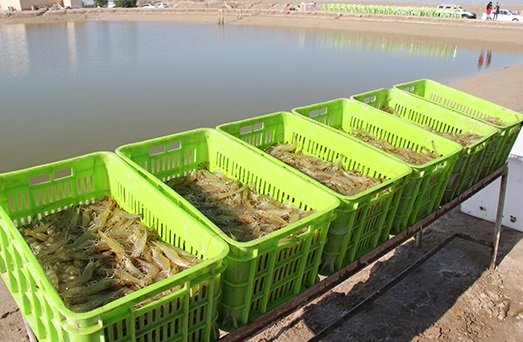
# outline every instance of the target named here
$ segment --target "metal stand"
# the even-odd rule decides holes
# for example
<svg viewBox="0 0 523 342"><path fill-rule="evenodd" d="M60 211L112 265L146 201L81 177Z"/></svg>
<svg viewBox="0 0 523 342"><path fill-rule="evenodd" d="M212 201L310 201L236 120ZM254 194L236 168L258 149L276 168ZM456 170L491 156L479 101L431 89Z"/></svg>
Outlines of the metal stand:
<svg viewBox="0 0 523 342"><path fill-rule="evenodd" d="M25 318L23 318L24 325L26 329L28 337L29 337L30 342L38 342L38 340L29 325Z"/></svg>
<svg viewBox="0 0 523 342"><path fill-rule="evenodd" d="M416 247L419 248L422 246L422 239L423 231L421 231L417 233L415 239L416 237Z"/></svg>
<svg viewBox="0 0 523 342"><path fill-rule="evenodd" d="M496 220L494 228L494 233L490 269L496 269L496 264L499 245L502 226L502 222L504 205L505 199L508 176L508 169L509 168L505 167L505 172L502 173L499 194L497 211Z"/></svg>
<svg viewBox="0 0 523 342"><path fill-rule="evenodd" d="M505 165L480 181L453 200L443 205L433 213L402 232L396 235L367 254L293 298L286 303L263 315L253 321L248 325L235 330L221 338L220 341L244 341L281 319L289 315L314 299L326 293L330 290L378 259L404 242L416 235L416 245L420 247L422 238L421 231L442 216L484 188L498 178L501 177L500 195L498 205L498 209L493 242L492 245L492 253L491 268L495 267L501 231L501 222L503 210L508 171L506 163Z"/></svg>

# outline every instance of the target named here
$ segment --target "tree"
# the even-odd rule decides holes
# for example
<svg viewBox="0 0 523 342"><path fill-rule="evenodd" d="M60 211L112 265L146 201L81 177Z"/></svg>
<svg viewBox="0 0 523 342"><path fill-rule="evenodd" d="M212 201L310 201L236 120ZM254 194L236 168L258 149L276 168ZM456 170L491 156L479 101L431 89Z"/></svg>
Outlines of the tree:
<svg viewBox="0 0 523 342"><path fill-rule="evenodd" d="M106 7L108 3L108 0L94 0L94 5L97 7Z"/></svg>
<svg viewBox="0 0 523 342"><path fill-rule="evenodd" d="M137 0L116 0L115 3L117 7L123 7L125 8L136 7Z"/></svg>

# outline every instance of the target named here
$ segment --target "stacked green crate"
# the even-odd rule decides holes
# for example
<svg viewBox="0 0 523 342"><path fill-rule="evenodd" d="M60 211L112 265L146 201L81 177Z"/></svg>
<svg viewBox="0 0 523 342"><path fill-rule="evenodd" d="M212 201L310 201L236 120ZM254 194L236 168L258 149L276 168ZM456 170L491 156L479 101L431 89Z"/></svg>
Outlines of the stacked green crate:
<svg viewBox="0 0 523 342"><path fill-rule="evenodd" d="M406 163L415 171L409 175L400 202L399 207L394 218L393 231L397 233L408 227L437 209L440 203L451 176L458 157L462 150L460 145L429 132L415 125L350 99L337 99L292 109L294 113L331 127L339 132L351 133L360 130L366 131L378 139L383 139L395 147L402 148L407 148L417 152L429 151L438 155L438 157L422 164L415 164L406 162L394 154L389 154L392 158ZM384 240L389 236L383 236ZM377 148L369 144L373 148Z"/></svg>
<svg viewBox="0 0 523 342"><path fill-rule="evenodd" d="M373 107L419 125L430 131L441 133L461 134L469 132L479 135L480 139L465 146L458 160L444 195L443 204L454 198L481 179L483 169L489 167L491 160L491 147L497 144L497 132L494 128L479 121L462 115L440 106L416 97L397 89L379 89L352 96L351 98L367 106Z"/></svg>
<svg viewBox="0 0 523 342"><path fill-rule="evenodd" d="M492 144L491 154L492 159L487 168L483 170L481 176L484 177L491 173L506 163L509 154L522 126L523 120L523 114L469 94L431 80L419 80L395 85L395 88L405 91L413 95L457 112L464 115L477 119L498 129L498 144Z"/></svg>
<svg viewBox="0 0 523 342"><path fill-rule="evenodd" d="M318 271L329 225L334 218L334 209L340 205L338 199L266 159L239 143L212 129L199 129L118 147L117 153L132 166L141 172L170 198L208 226L229 244L230 252L226 259L228 266L223 276L223 295L220 320L223 328L230 329L247 323L262 314L280 305L318 281ZM271 196L279 202L292 204L305 211L313 211L310 215L289 225L264 236L248 242L239 242L231 238L186 200L169 187L163 181L186 175L190 172L205 168L212 172L219 172L228 177L239 181L259 193Z"/></svg>
<svg viewBox="0 0 523 342"><path fill-rule="evenodd" d="M368 147L351 138L346 137L293 114L284 112L280 112L220 125L218 129L259 152L276 144L294 144L301 153L313 156L325 161L339 164L343 169L360 171L365 176L383 179L382 183L352 196L341 195L301 172L266 153L263 154L276 165L290 170L342 200L341 205L336 211L336 219L329 230L328 240L324 252L324 263L323 268L325 272L333 272L378 246L381 236L389 234L406 178L412 171L407 165L391 158L385 154Z"/></svg>
<svg viewBox="0 0 523 342"><path fill-rule="evenodd" d="M219 237L181 208L175 205L137 172L114 154L101 152L0 175L0 271L4 272L4 281L39 341L127 341L163 339L173 341L207 341L217 338L216 320L218 312L217 307L221 293L221 274L225 268L224 260L229 248ZM201 259L201 263L166 279L150 285L88 312L78 313L68 309L46 275L45 271L16 227L71 206L103 199L110 194L126 212L143 215L142 222L156 231L162 240L185 250ZM168 294L163 293L177 287L181 289Z"/></svg>

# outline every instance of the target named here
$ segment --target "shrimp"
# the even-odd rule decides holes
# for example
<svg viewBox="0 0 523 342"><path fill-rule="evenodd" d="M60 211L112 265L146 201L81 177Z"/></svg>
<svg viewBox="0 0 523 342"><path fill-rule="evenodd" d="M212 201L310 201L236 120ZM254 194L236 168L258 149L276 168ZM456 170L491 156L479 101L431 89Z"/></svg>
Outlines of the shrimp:
<svg viewBox="0 0 523 342"><path fill-rule="evenodd" d="M90 284L86 286L72 288L67 290L64 294L64 296L69 298L73 297L88 296L93 295L105 290L118 286L121 282L120 280L108 278L109 279L104 279Z"/></svg>
<svg viewBox="0 0 523 342"><path fill-rule="evenodd" d="M174 265L176 265L184 269L186 269L192 266L191 264L184 259L180 257L176 250L167 245L157 242L154 245L160 249Z"/></svg>
<svg viewBox="0 0 523 342"><path fill-rule="evenodd" d="M131 257L135 258L140 256L143 252L145 248L147 241L147 230L144 229L142 234L140 238L138 239L134 245L133 250L131 254Z"/></svg>
<svg viewBox="0 0 523 342"><path fill-rule="evenodd" d="M124 257L123 260L123 266L127 272L128 272L134 276L136 277L140 277L142 276L142 272L138 269L128 257Z"/></svg>
<svg viewBox="0 0 523 342"><path fill-rule="evenodd" d="M39 221L35 220L27 225L18 228L42 265L51 285L56 289L68 307L73 311L82 312L91 310L121 296L141 288L156 281L170 277L182 268L170 261L154 243L159 240L159 235L141 222L141 215L125 213L110 197L96 203L74 206L54 214L48 215ZM181 256L177 263L181 265L184 261Z"/></svg>
<svg viewBox="0 0 523 342"><path fill-rule="evenodd" d="M115 253L117 259L122 259L124 258L126 254L124 248L116 241L101 231L98 232L103 242L105 242L111 251Z"/></svg>
<svg viewBox="0 0 523 342"><path fill-rule="evenodd" d="M286 219L295 208L286 206L267 195L258 194L246 184L242 184L236 180L224 176L216 172L212 172L202 169L192 172L186 176L169 180L167 184L199 209L229 236L233 239L239 241L249 241L255 239L265 232L258 225L263 222L271 226L265 230L271 231L281 228L289 223ZM181 258L187 260L197 260L193 255L186 257L176 249L178 258L170 252L170 260L175 264ZM295 150L296 146L291 144L278 149L283 150ZM180 267L187 267L184 262Z"/></svg>
<svg viewBox="0 0 523 342"><path fill-rule="evenodd" d="M129 273L123 270L115 269L114 271L115 277L121 281L123 283L131 286L136 288L140 288L144 286L144 281L141 280Z"/></svg>
<svg viewBox="0 0 523 342"><path fill-rule="evenodd" d="M155 248L151 248L152 253L152 257L154 261L159 267L161 269L161 273L169 273L171 269L171 264L169 259L164 256L159 248L159 246L155 246Z"/></svg>
<svg viewBox="0 0 523 342"><path fill-rule="evenodd" d="M34 238L35 239L40 241L45 242L49 239L49 235L48 235L45 233L31 230L27 229L22 230L22 232L23 236L29 236Z"/></svg>
<svg viewBox="0 0 523 342"><path fill-rule="evenodd" d="M74 305L71 307L72 311L79 312L87 312L111 302L125 295L125 291L121 288L120 290L112 292L98 294L93 296L86 302Z"/></svg>
<svg viewBox="0 0 523 342"><path fill-rule="evenodd" d="M92 277L95 270L95 268L100 264L96 261L92 260L90 260L82 272L81 277L81 281L85 283L86 283L91 280Z"/></svg>
<svg viewBox="0 0 523 342"><path fill-rule="evenodd" d="M142 278L143 283L147 285L153 282L156 278L160 272L160 268L157 266L144 260L137 259L137 260L140 265L145 271L145 276L146 277Z"/></svg>
<svg viewBox="0 0 523 342"><path fill-rule="evenodd" d="M59 288L59 283L60 281L58 276L53 268L49 267L47 268L46 269L46 274L54 288L58 290Z"/></svg>

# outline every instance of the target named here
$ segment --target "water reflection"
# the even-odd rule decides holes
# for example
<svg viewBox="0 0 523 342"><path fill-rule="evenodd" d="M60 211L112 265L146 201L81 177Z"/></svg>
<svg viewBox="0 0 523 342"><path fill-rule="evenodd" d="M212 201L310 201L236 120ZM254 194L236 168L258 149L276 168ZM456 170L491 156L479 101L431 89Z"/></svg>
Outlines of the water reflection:
<svg viewBox="0 0 523 342"><path fill-rule="evenodd" d="M486 58L485 55L484 50L481 50L480 55L479 54L477 65L479 70L483 68L481 67L484 67L484 69L488 69L491 63L492 59L492 50L488 50L486 54Z"/></svg>
<svg viewBox="0 0 523 342"><path fill-rule="evenodd" d="M78 55L77 50L76 27L75 23L73 22L69 22L65 25L67 25L67 43L69 54L69 65L71 69L71 71L76 71L77 67Z"/></svg>
<svg viewBox="0 0 523 342"><path fill-rule="evenodd" d="M385 53L388 55L403 55L426 56L450 59L455 59L458 51L458 45L441 42L428 39L421 41L412 37L390 37L354 34L349 35L342 32L333 33L320 36L320 46L324 48L369 51L381 53Z"/></svg>
<svg viewBox="0 0 523 342"><path fill-rule="evenodd" d="M0 70L4 70L8 71L11 77L16 78L22 77L29 73L30 66L27 37L26 26L25 24L13 24L7 25L0 26Z"/></svg>
<svg viewBox="0 0 523 342"><path fill-rule="evenodd" d="M163 44L157 39L149 40L144 38L151 34L146 24L128 23L97 22L95 26L91 23L68 22L49 25L35 25L34 29L27 31L26 24L0 25L0 40L2 47L0 51L0 67L14 78L18 78L28 74L30 70L36 71L31 64L44 65L48 68L62 69L67 68L73 73L77 72L79 63L102 59L113 61L124 56L132 66L138 66L143 57L174 43L171 38L167 38ZM302 29L285 32L297 43L300 50L315 49L327 49L341 51L358 51L400 56L428 56L454 60L458 51L458 45L438 41L399 37L368 35L331 31L314 31ZM231 34L222 29L218 30L217 41L220 45L227 45L226 37ZM171 33L184 35L184 28L179 28ZM243 28L237 28L241 39ZM46 36L54 37L50 41ZM51 48L56 53L49 53ZM186 43L199 44L193 41Z"/></svg>
<svg viewBox="0 0 523 342"><path fill-rule="evenodd" d="M276 29L240 26L197 25L168 22L87 22L32 25L0 25L0 156L0 172L43 163L98 150L112 150L122 144L199 127L213 127L221 123L343 96L419 78L431 78L441 82L477 73L479 48L453 44L439 40L361 33L296 29ZM495 49L496 59L486 50L492 47L484 45L481 71L522 61L522 55Z"/></svg>

